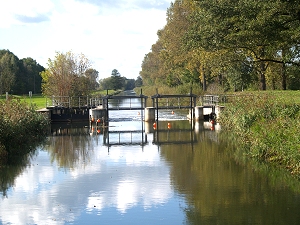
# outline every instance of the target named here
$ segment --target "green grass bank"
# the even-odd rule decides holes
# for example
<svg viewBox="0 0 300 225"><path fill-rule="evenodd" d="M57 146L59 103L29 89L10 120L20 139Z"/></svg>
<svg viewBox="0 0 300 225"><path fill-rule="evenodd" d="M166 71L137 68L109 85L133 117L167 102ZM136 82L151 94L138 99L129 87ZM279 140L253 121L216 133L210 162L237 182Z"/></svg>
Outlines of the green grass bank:
<svg viewBox="0 0 300 225"><path fill-rule="evenodd" d="M36 109L41 109L46 107L52 104L52 99L48 97L46 97L41 94L34 94L30 97L27 95L18 96L16 95L10 96L10 98L17 99L18 99L25 102L27 104ZM121 90L104 90L100 91L95 91L91 93L91 96L104 96L108 94L111 95L117 94L121 92ZM0 99L5 99L5 95L1 95Z"/></svg>
<svg viewBox="0 0 300 225"><path fill-rule="evenodd" d="M270 91L268 92L254 92L234 94L228 98L229 101L221 115L219 121L221 123L223 131L230 131L234 136L234 140L239 150L243 149L245 155L287 170L296 177L300 179L300 137L299 133L300 123L300 91Z"/></svg>

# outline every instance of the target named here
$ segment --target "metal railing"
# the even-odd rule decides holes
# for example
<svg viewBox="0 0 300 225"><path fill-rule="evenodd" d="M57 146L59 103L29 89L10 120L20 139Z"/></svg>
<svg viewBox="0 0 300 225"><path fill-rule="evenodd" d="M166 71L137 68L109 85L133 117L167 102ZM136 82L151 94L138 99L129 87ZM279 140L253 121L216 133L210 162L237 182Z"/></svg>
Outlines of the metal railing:
<svg viewBox="0 0 300 225"><path fill-rule="evenodd" d="M103 101L101 97L99 96L76 96L72 97L68 96L52 96L48 99L50 99L50 101L47 100L46 105L48 107L55 107L74 108L89 107L102 105Z"/></svg>

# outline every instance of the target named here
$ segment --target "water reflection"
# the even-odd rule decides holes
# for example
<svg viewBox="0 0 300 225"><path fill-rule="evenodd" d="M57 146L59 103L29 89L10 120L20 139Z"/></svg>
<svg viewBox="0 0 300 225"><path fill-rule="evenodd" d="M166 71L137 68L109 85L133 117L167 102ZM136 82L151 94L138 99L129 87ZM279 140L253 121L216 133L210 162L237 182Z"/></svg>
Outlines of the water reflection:
<svg viewBox="0 0 300 225"><path fill-rule="evenodd" d="M12 156L10 156L8 160L5 164L1 164L0 167L0 193L1 195L1 192L3 197L7 197L7 193L10 188L14 186L16 177L17 177L24 172L23 171L27 168L31 161L32 160L36 157L37 152L35 148L38 146L38 143L33 143L32 142L32 146L28 147L33 149L28 153L24 155Z"/></svg>
<svg viewBox="0 0 300 225"><path fill-rule="evenodd" d="M22 224L47 224L82 223L82 215L106 215L108 209L114 216L107 218L103 217L103 222L116 224L126 217L129 221L140 217L135 213L130 213L133 209L136 211L142 209L140 219L146 216L156 218L160 215L160 220L176 224L178 220L183 221L184 215L174 218L170 215L179 213L181 208L173 206L174 212L163 206L169 203L169 199L176 199L170 184L169 167L156 151L149 144L142 149L140 145L132 145L128 147L120 146L110 146L109 152L103 142L103 134L91 135L88 129L69 126L65 127L52 127L48 145L39 151L39 154L30 167L20 176L15 181L15 187L0 204L0 218L3 223ZM96 221L90 218L89 224Z"/></svg>
<svg viewBox="0 0 300 225"><path fill-rule="evenodd" d="M2 182L14 188L7 188L6 197L0 200L0 224L140 224L142 220L144 224L297 224L300 218L298 211L300 204L300 195L286 186L285 182L274 179L275 170L264 173L257 172L252 165L238 160L232 153L232 148L219 130L218 124L204 123L191 123L185 120L160 120L155 128L152 123L144 123L138 119L122 122L111 120L108 127L91 127L87 124L52 125L47 145L37 149L37 153L26 167L17 167L12 179L4 179L6 175L0 174ZM294 187L299 189L299 183L295 182Z"/></svg>
<svg viewBox="0 0 300 225"><path fill-rule="evenodd" d="M95 144L89 136L89 124L75 123L71 124L51 124L51 135L48 139L48 144L46 148L50 155L51 162L56 162L60 167L65 168L72 168L80 166L85 165L90 161L92 152L88 150L93 148Z"/></svg>
<svg viewBox="0 0 300 225"><path fill-rule="evenodd" d="M215 133L205 130L198 135L199 141L192 152L182 146L176 146L166 145L161 147L161 154L167 161L172 163L171 172L171 179L176 191L184 196L188 203L188 207L185 209L187 220L190 224L298 224L300 217L297 212L300 205L300 197L299 192L294 192L282 182L275 186L279 182L272 180L273 174L262 174L257 172L249 164L241 165L233 159L232 155L227 154L226 150L227 143L221 141ZM299 181L297 185L299 188Z"/></svg>

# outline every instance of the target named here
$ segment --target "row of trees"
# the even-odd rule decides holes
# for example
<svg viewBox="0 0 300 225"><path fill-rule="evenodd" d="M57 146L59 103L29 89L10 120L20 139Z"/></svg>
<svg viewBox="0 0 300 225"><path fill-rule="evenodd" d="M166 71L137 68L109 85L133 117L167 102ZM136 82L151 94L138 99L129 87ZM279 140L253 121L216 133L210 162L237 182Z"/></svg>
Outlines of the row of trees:
<svg viewBox="0 0 300 225"><path fill-rule="evenodd" d="M167 24L163 29L158 31L158 40L152 47L151 52L145 55L142 65L141 76L145 85L155 85L159 83L163 83L169 86L176 86L188 83L199 83L205 91L209 85L221 87L225 90L262 89L300 89L300 64L299 60L300 52L300 0L175 0L170 6L167 12Z"/></svg>
<svg viewBox="0 0 300 225"><path fill-rule="evenodd" d="M132 90L136 87L138 87L142 86L142 80L140 76L135 80L136 79L129 79L125 77L121 76L121 75L117 69L113 69L112 72L111 76L107 78L101 79L99 83L100 83L100 89L104 90L108 89L117 90Z"/></svg>
<svg viewBox="0 0 300 225"><path fill-rule="evenodd" d="M54 59L49 59L47 64L48 68L46 69L31 58L18 59L18 57L8 50L0 50L0 95L6 92L13 94L28 94L29 90L35 93L42 93L47 96L84 96L90 94L91 91L99 89L130 90L143 84L140 76L136 79L127 79L126 77L122 77L118 70L114 69L110 77L101 79L99 84L97 80L99 74L97 70L93 69L90 60L83 54L77 55L70 51L65 53L57 52Z"/></svg>
<svg viewBox="0 0 300 225"><path fill-rule="evenodd" d="M20 59L8 50L0 50L0 95L8 92L14 94L28 94L29 91L32 91L34 93L41 93L41 80L40 72L44 70L44 67L39 64L33 59L29 57L28 58Z"/></svg>

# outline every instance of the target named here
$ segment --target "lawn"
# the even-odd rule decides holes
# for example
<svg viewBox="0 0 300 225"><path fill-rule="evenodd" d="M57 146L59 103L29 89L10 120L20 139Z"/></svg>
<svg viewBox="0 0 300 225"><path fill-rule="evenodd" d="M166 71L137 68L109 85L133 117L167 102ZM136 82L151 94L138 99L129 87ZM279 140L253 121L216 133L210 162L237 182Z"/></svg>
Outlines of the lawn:
<svg viewBox="0 0 300 225"><path fill-rule="evenodd" d="M12 98L19 99L28 103L29 104L33 105L36 109L39 109L46 108L47 104L48 106L52 104L51 99L51 98L44 97L42 94L33 94L32 97L29 97L29 95L9 95L9 98ZM105 90L101 91L93 92L92 95L99 95L103 96L107 94L107 90ZM108 94L114 94L118 92L111 90L110 90L109 89ZM0 99L6 99L6 95L0 95Z"/></svg>

